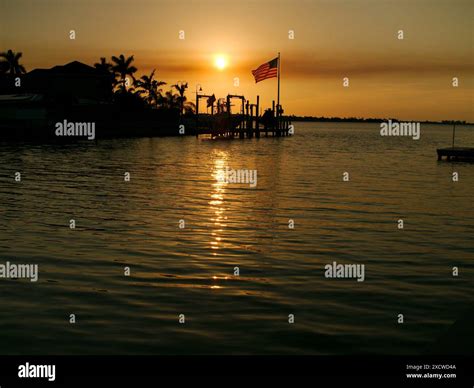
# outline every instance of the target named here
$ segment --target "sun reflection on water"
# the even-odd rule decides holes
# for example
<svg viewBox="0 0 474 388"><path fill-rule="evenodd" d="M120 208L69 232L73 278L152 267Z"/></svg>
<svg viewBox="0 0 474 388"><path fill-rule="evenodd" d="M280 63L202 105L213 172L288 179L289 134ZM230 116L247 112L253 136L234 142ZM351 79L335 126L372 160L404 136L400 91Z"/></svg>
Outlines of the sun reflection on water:
<svg viewBox="0 0 474 388"><path fill-rule="evenodd" d="M224 202L225 188L226 183L217 179L224 173L227 162L228 156L227 152L221 151L215 151L214 164L212 173L212 177L214 181L212 184L212 191L210 195L211 199L208 203L211 211L214 215L211 219L213 225L213 229L211 233L212 239L210 242L210 247L213 255L218 255L215 251L222 247L222 238L221 234L226 225L224 221L228 218L225 215L225 209L223 205Z"/></svg>

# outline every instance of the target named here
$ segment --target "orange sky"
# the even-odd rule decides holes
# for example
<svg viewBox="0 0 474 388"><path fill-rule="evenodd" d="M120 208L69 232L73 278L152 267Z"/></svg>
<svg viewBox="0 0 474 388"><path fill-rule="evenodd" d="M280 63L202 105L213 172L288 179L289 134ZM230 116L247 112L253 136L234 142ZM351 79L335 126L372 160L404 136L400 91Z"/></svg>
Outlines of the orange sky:
<svg viewBox="0 0 474 388"><path fill-rule="evenodd" d="M48 67L77 60L93 65L99 57L123 54L135 56L135 63L141 74L157 68L157 77L171 84L181 81L189 82L188 98L194 99L196 84L201 84L204 92L223 97L228 93L242 94L254 102L257 93L266 107L276 98L276 79L268 80L255 84L250 70L282 53L281 101L287 114L323 116L392 117L417 120L439 120L456 119L474 122L474 55L473 35L474 6L472 1L368 0L325 1L279 0L241 1L228 4L222 1L179 1L141 0L135 1L89 0L0 0L0 50L23 51L23 62L28 70L38 67ZM220 71L213 64L216 53L226 54L228 66ZM452 77L459 77L459 88L452 88ZM343 88L342 77L349 77L349 88ZM76 30L76 40L69 40L70 29ZM404 30L404 40L397 39L397 30ZM288 30L294 30L295 40L288 39ZM185 40L179 40L179 30L185 31ZM240 87L234 87L234 77L239 77Z"/></svg>

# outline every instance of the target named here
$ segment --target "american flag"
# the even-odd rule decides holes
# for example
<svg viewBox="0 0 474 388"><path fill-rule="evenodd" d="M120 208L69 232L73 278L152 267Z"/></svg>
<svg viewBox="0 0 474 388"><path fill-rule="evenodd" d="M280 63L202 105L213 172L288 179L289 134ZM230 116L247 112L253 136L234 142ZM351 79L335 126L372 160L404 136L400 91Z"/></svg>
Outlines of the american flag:
<svg viewBox="0 0 474 388"><path fill-rule="evenodd" d="M252 70L252 73L255 79L256 84L257 83L263 80L270 78L277 77L278 67L278 57L268 62L263 64L256 69L257 70Z"/></svg>

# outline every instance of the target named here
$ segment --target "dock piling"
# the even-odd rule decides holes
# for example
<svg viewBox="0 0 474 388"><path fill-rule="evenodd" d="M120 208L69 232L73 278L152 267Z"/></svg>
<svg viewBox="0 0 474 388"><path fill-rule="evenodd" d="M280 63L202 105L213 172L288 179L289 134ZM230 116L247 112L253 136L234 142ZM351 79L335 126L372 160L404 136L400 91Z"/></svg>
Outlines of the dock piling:
<svg viewBox="0 0 474 388"><path fill-rule="evenodd" d="M215 96L206 95L196 92L196 113L195 122L196 128L195 130L197 138L201 134L209 134L213 137L221 137L234 138L238 135L241 140L246 137L249 139L253 137L260 138L261 132L264 131L267 138L270 131L273 136L288 136L289 125L290 121L282 116L282 112L281 107L272 100L272 108L270 112L269 108L262 117L267 117L263 121L264 127L261 129L261 119L259 114L261 109L260 102L260 98L257 94L255 104L253 104L242 95L234 95L228 94L226 98L217 99L216 112L214 115L214 106ZM201 98L207 98L207 103L211 108L211 115L209 112L201 114L199 105ZM241 106L238 113L233 114L231 102L233 98L241 99Z"/></svg>

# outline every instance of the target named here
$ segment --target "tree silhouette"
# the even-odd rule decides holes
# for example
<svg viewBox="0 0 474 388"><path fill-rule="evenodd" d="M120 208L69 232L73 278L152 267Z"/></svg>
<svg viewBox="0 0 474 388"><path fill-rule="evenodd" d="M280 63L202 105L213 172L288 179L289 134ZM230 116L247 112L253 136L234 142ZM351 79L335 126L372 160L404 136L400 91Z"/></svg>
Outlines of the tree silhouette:
<svg viewBox="0 0 474 388"><path fill-rule="evenodd" d="M171 89L165 93L165 94L161 99L161 104L163 108L173 110L179 110L180 104L179 99L179 95L173 93Z"/></svg>
<svg viewBox="0 0 474 388"><path fill-rule="evenodd" d="M112 64L107 62L105 57L101 57L100 60L100 62L94 64L94 67L101 72L106 73L113 73L112 69L113 65Z"/></svg>
<svg viewBox="0 0 474 388"><path fill-rule="evenodd" d="M161 101L161 95L162 89L159 87L166 84L166 82L154 80L155 68L149 76L145 75L138 80L136 80L135 85L140 89L136 91L140 96L145 95L144 100L151 106L157 106Z"/></svg>
<svg viewBox="0 0 474 388"><path fill-rule="evenodd" d="M126 84L127 80L127 76L130 76L135 82L134 74L138 69L130 64L134 61L133 55L127 58L122 54L118 57L114 56L111 58L113 63L112 70L114 73L119 85L119 89L123 92L127 92L127 86Z"/></svg>
<svg viewBox="0 0 474 388"><path fill-rule="evenodd" d="M116 85L115 74L113 70L112 69L113 65L112 64L107 62L105 57L101 57L99 62L94 64L94 66L100 74L102 74L105 78L104 82L106 83L106 87L108 88L109 92L109 96L112 95L114 86Z"/></svg>
<svg viewBox="0 0 474 388"><path fill-rule="evenodd" d="M185 92L188 87L188 83L187 82L183 83L178 83L171 86L176 89L178 93L178 95L177 99L179 104L180 110L180 114L183 114L184 108L185 103L187 99L185 95Z"/></svg>
<svg viewBox="0 0 474 388"><path fill-rule="evenodd" d="M185 114L189 114L190 115L195 113L196 111L196 107L195 103L194 103L190 101L186 101L184 105L184 110Z"/></svg>
<svg viewBox="0 0 474 388"><path fill-rule="evenodd" d="M4 59L1 66L5 73L13 75L20 75L26 73L24 66L19 63L19 60L22 56L22 52L14 53L11 49L6 52L0 53L0 58Z"/></svg>

